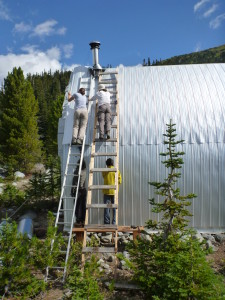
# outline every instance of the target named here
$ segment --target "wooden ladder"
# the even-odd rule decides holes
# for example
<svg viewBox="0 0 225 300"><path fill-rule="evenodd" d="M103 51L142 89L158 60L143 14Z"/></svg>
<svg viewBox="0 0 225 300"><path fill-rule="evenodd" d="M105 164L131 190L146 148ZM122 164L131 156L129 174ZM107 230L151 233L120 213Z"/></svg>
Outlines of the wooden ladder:
<svg viewBox="0 0 225 300"><path fill-rule="evenodd" d="M83 239L82 261L82 265L84 266L86 253L116 253L118 249L118 187L119 153L119 103L117 85L117 72L101 72L99 75L99 84L104 84L111 95L111 102L112 118L117 121L112 125L110 134L111 138L103 141L96 137L97 133L97 129L99 126L97 123L97 104L96 102L95 113L93 139L90 161L89 170L89 175L86 212L86 216L84 228ZM89 218L90 220L89 211L91 209L100 209L108 208L112 209L116 208L116 225L89 224ZM115 247L87 247L87 232L111 232L114 239ZM115 195L114 204L96 204L92 203L92 197L93 191L104 189L115 189ZM106 171L110 171L115 172L115 185L111 186L107 185L94 185L93 180L94 174L98 172L103 172ZM114 157L114 168L95 168L95 160L99 157ZM96 143L110 143L112 151L108 152L102 152L96 151ZM102 218L103 220L103 213Z"/></svg>

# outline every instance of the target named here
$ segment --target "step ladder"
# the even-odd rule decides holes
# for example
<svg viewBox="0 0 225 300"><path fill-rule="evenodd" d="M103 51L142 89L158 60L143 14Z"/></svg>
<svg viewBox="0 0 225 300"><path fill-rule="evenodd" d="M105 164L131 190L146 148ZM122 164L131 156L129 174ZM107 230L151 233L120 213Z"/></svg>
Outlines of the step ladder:
<svg viewBox="0 0 225 300"><path fill-rule="evenodd" d="M83 230L83 238L82 261L82 266L84 266L85 260L85 254L90 253L116 253L118 249L118 183L119 149L119 103L117 85L117 81L118 71L113 72L101 72L99 75L99 84L104 84L111 95L111 100L112 120L114 117L115 125L112 121L111 133L110 131L111 138L106 140L100 140L97 133L99 126L97 123L97 102L95 109L95 115L93 133L93 138L89 168L89 174L87 198L85 224ZM105 208L116 209L116 225L89 224L90 216L89 211L93 209L103 209ZM114 238L115 247L88 247L87 242L87 233L91 233L100 232L110 232ZM97 190L101 190L104 189L115 189L115 195L114 204L97 204L92 203L93 197L93 192ZM111 186L105 185L94 185L94 174L105 171L111 171L115 172L115 185ZM114 168L96 168L95 160L101 157L108 158L113 156L114 162ZM112 151L108 152L103 152L96 150L96 144L99 143L110 143ZM103 220L103 211L102 213L101 220ZM103 196L102 198L102 203L103 203Z"/></svg>
<svg viewBox="0 0 225 300"><path fill-rule="evenodd" d="M69 256L71 242L72 236L72 230L74 225L75 219L75 212L79 190L81 170L84 156L85 145L86 137L86 133L85 133L82 145L74 145L70 144L69 147L65 170L59 203L55 223L55 227L59 230L59 226L63 226L63 232L68 234L63 236L67 242L66 250L64 249L60 249L60 254L64 257L62 265L54 266L47 266L46 271L45 281L49 281L49 273L50 269L58 270L63 271L62 278L62 282L64 282L66 277L67 268L67 264ZM85 88L87 99L88 99L90 91L92 81L90 77L80 78L79 88ZM70 196L72 187L75 187L76 189L75 197ZM77 184L75 185L72 184L73 178L75 176L77 176ZM72 200L72 208L67 208L67 202ZM54 238L51 242L51 251L54 251ZM79 170L77 175L74 174L74 170L79 166ZM60 221L60 217L63 213L64 217L64 221ZM70 88L74 93L73 84L73 79ZM71 220L65 220L65 213L67 213L67 219L69 218ZM90 105L88 105L88 113L90 110ZM64 230L67 226L67 231ZM71 211L71 213L68 217L68 215Z"/></svg>

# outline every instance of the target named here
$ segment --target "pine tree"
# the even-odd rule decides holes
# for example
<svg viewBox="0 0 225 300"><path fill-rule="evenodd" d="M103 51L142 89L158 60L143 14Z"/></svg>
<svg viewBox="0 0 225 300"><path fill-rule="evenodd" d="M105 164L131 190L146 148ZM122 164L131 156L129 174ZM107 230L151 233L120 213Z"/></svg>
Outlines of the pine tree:
<svg viewBox="0 0 225 300"><path fill-rule="evenodd" d="M1 135L0 140L2 145L1 150L4 158L4 162L14 170L18 169L25 172L28 172L36 162L40 161L41 153L41 143L39 139L37 122L38 104L34 96L33 90L29 81L25 79L21 67L13 69L12 73L9 73L4 83L4 87L1 93L0 101L1 113L0 117L1 121Z"/></svg>
<svg viewBox="0 0 225 300"><path fill-rule="evenodd" d="M143 289L148 299L154 299L171 300L178 299L182 300L207 299L222 299L225 292L224 285L221 278L215 274L206 259L206 254L202 244L195 238L193 229L187 228L188 222L187 218L191 215L187 208L190 204L190 199L197 196L191 194L181 197L179 188L175 187L177 180L182 175L176 170L181 168L183 161L181 157L185 153L176 151L176 146L184 141L182 140L176 140L176 131L171 120L166 131L164 144L167 145L167 151L159 154L167 158L163 163L168 170L168 175L164 182L150 182L150 184L156 188L156 193L165 199L158 202L153 199L150 200L153 212L160 213L162 217L160 222L149 220L146 224L146 228L156 231L152 234L146 233L149 239L139 239L128 245L128 249L131 259L129 263L134 271L134 278Z"/></svg>

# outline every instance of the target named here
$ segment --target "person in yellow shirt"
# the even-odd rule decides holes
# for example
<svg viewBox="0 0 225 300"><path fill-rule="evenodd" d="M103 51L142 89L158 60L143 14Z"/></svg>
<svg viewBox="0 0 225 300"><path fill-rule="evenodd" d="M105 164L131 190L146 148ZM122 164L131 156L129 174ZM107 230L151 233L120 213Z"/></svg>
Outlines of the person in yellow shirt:
<svg viewBox="0 0 225 300"><path fill-rule="evenodd" d="M113 189L104 189L103 191L102 189L104 196L104 204L114 204L115 192L115 190ZM111 172L104 171L102 174L104 181L104 185L115 185L115 172ZM104 224L110 224L110 210L109 208L105 208L104 211ZM114 166L114 164L113 159L109 158L106 160L106 164L107 168L113 168ZM112 224L115 224L116 222L116 210L114 207L113 211L113 215ZM118 183L119 185L122 183L122 179L120 171L118 169Z"/></svg>

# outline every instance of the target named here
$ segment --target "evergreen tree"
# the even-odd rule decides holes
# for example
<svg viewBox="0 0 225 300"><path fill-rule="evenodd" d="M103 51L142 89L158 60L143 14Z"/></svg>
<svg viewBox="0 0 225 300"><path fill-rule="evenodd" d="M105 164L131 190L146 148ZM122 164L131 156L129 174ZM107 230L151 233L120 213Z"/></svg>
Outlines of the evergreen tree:
<svg viewBox="0 0 225 300"><path fill-rule="evenodd" d="M177 145L184 142L175 140L176 134L175 124L170 121L165 136L164 144L167 145L167 151L159 154L167 159L162 162L169 171L168 176L163 182L150 182L156 189L156 194L165 198L159 202L154 199L150 200L153 212L162 214L162 219L160 222L148 220L146 228L157 231L153 234L145 233L151 237L148 239L138 239L128 246L131 259L130 264L134 271L134 278L141 286L149 299L173 300L176 299L182 300L207 299L224 299L225 288L221 278L215 274L206 259L206 255L202 244L194 237L195 231L187 228L188 221L187 217L191 215L187 208L190 204L189 200L196 196L192 194L181 196L179 188L175 187L177 180L182 175L176 170L181 168L183 161L181 157L185 152L177 152L175 149Z"/></svg>
<svg viewBox="0 0 225 300"><path fill-rule="evenodd" d="M27 172L31 169L34 163L40 161L41 153L41 143L39 139L37 123L38 104L35 99L32 87L29 81L25 79L21 67L13 69L12 73L9 74L5 80L3 89L1 93L0 101L1 113L0 117L1 121L1 135L0 139L1 143L1 149L4 159L4 163L8 164L14 170L18 169L22 171Z"/></svg>
<svg viewBox="0 0 225 300"><path fill-rule="evenodd" d="M50 153L54 155L57 155L58 151L57 144L58 122L60 117L61 117L62 111L62 107L64 99L64 96L62 95L60 96L58 96L56 100L52 102L51 107L51 113L49 117L48 136L48 143L46 140L47 152L48 153Z"/></svg>

